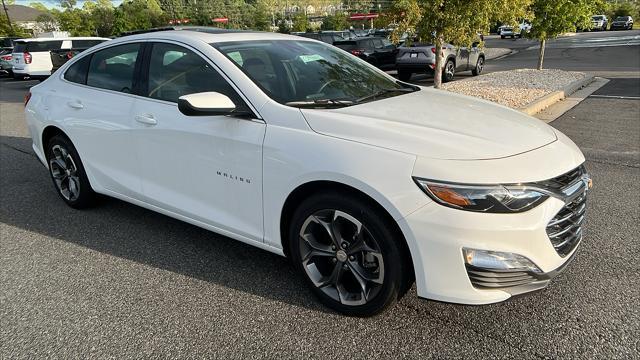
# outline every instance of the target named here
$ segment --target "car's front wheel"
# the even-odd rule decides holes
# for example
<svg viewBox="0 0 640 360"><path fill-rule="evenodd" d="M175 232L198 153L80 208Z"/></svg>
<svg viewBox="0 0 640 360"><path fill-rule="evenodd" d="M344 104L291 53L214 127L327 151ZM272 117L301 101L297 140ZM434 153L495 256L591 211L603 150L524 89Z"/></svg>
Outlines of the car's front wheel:
<svg viewBox="0 0 640 360"><path fill-rule="evenodd" d="M300 205L293 217L289 232L290 255L294 265L304 277L314 293L326 306L344 314L354 316L370 316L381 312L404 294L409 286L412 272L409 267L410 262L404 258L400 239L393 231L387 220L367 202L359 198L337 193L318 194L309 198Z"/></svg>
<svg viewBox="0 0 640 360"><path fill-rule="evenodd" d="M94 200L95 194L92 189L80 158L75 148L71 142L66 136L60 135L55 135L48 141L46 153L51 177L54 185L61 198L70 206L74 208L85 208L91 206Z"/></svg>
<svg viewBox="0 0 640 360"><path fill-rule="evenodd" d="M484 61L485 61L484 57L480 56L477 61L475 68L472 71L472 75L477 76L481 74L483 70L484 66Z"/></svg>

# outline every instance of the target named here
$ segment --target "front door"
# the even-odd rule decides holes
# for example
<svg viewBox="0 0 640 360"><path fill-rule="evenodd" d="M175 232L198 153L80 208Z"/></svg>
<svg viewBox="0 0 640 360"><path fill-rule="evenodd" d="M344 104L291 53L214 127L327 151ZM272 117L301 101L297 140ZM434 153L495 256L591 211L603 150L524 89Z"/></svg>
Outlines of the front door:
<svg viewBox="0 0 640 360"><path fill-rule="evenodd" d="M147 69L147 80L140 91L145 98L136 99L132 113L136 123L133 138L137 145L137 153L143 192L147 202L167 210L224 230L239 234L256 241L262 241L263 232L262 201L262 145L266 127L265 123L259 120L224 116L186 116L178 110L177 101L180 96L195 93L211 91L222 93L230 97L238 107L246 107L245 103L237 93L210 63L193 51L182 46L170 43L157 42L152 44Z"/></svg>

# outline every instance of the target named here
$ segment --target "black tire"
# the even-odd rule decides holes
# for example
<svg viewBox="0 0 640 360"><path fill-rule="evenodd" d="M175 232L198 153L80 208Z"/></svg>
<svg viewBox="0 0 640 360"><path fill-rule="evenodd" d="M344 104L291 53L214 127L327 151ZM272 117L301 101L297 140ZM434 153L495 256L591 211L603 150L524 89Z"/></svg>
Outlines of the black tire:
<svg viewBox="0 0 640 360"><path fill-rule="evenodd" d="M324 305L336 311L349 316L372 316L381 312L403 296L410 287L413 280L413 273L402 247L402 240L392 230L391 224L367 201L359 197L339 192L313 195L301 203L293 215L289 230L289 247L291 260L312 291ZM353 266L361 271L367 269L368 261L372 261L378 264L378 283L366 282L365 290L361 292L359 299L343 294L350 286L360 292ZM365 260L368 251L349 253L357 246L359 237L353 235L358 226L349 226L344 214L361 223L361 232L369 249L378 248L375 260ZM327 229L315 220L321 219L333 219L330 223L323 223L333 229L339 229L339 241L343 246L331 250L331 244L335 244L334 237L328 235ZM314 227L318 231L311 236L315 245L311 246L311 242L303 240L301 234ZM324 246L323 252L329 256L310 255L312 251ZM338 269L337 281L335 285L327 280ZM344 304L354 299L365 303L357 304ZM303 264L303 252L306 252L307 265ZM323 286L315 284L319 281L327 284ZM329 214L326 218L319 214ZM368 294L369 298L361 294Z"/></svg>
<svg viewBox="0 0 640 360"><path fill-rule="evenodd" d="M12 76L14 80L25 80L26 77L23 75L18 74L14 73L13 72Z"/></svg>
<svg viewBox="0 0 640 360"><path fill-rule="evenodd" d="M453 81L455 77L455 63L452 59L448 59L445 63L442 74L442 81L443 83ZM447 69L451 69L450 73L449 71L448 73Z"/></svg>
<svg viewBox="0 0 640 360"><path fill-rule="evenodd" d="M45 151L50 175L56 191L66 204L73 208L78 209L86 208L92 206L95 201L96 195L91 186L80 158L75 148L70 140L65 135L55 135L48 141Z"/></svg>
<svg viewBox="0 0 640 360"><path fill-rule="evenodd" d="M398 77L401 81L405 81L405 82L410 80L412 75L412 72L404 70L398 70Z"/></svg>
<svg viewBox="0 0 640 360"><path fill-rule="evenodd" d="M476 65L472 71L472 75L475 76L477 76L481 74L483 70L485 60L483 56L480 56L477 61Z"/></svg>
<svg viewBox="0 0 640 360"><path fill-rule="evenodd" d="M505 39L506 37L507 36L501 35L501 39Z"/></svg>

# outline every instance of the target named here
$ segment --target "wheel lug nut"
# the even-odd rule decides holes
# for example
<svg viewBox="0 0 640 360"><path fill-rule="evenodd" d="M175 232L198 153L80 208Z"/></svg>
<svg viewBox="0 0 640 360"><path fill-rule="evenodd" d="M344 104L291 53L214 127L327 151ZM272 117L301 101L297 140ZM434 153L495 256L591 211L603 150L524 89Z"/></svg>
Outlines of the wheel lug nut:
<svg viewBox="0 0 640 360"><path fill-rule="evenodd" d="M333 245L331 246L332 250L336 250L336 246Z"/></svg>
<svg viewBox="0 0 640 360"><path fill-rule="evenodd" d="M347 248L347 243L345 242L344 241L341 245L341 246L343 249Z"/></svg>
<svg viewBox="0 0 640 360"><path fill-rule="evenodd" d="M349 260L352 261L356 260L355 259L355 257L353 256L349 256Z"/></svg>

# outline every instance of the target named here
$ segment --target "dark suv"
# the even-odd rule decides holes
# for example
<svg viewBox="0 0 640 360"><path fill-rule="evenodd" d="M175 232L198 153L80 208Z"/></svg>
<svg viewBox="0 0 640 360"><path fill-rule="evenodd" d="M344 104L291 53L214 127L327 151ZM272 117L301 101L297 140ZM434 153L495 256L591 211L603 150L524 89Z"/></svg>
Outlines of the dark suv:
<svg viewBox="0 0 640 360"><path fill-rule="evenodd" d="M343 41L337 41L332 44L358 57L381 69L386 70L395 68L395 61L398 50L396 46L391 43L388 39L380 37L366 37Z"/></svg>

